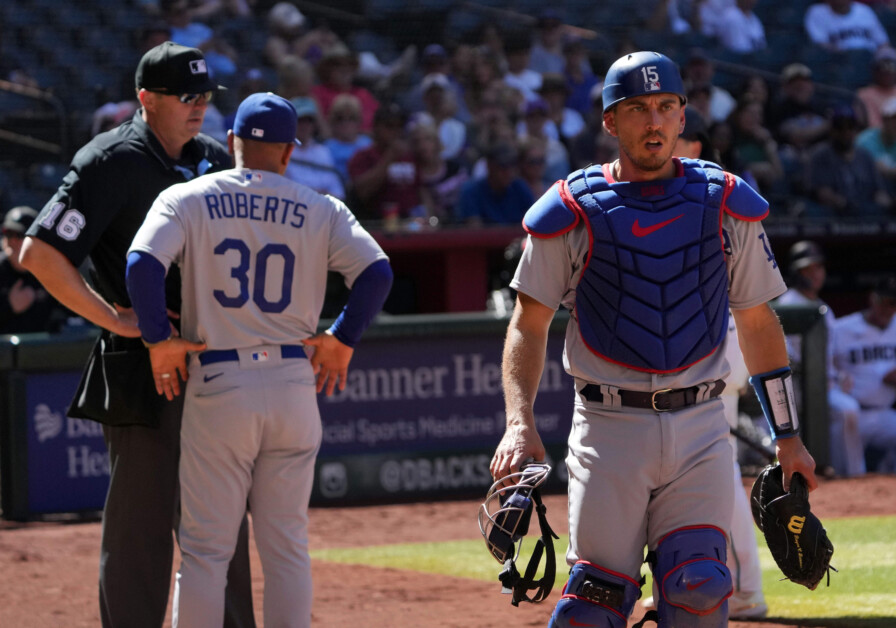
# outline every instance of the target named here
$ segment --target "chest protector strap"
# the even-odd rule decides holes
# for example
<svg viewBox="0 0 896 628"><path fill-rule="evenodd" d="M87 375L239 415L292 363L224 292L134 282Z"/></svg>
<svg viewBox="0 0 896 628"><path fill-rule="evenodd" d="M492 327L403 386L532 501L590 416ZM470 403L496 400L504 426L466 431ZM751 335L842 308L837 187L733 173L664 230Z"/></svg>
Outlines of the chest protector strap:
<svg viewBox="0 0 896 628"><path fill-rule="evenodd" d="M691 160L680 160L678 176L672 179L646 182L614 182L599 165L572 173L565 183L588 231L590 245L586 265L576 289L576 312L582 338L591 351L606 359L637 370L662 373L679 371L710 355L719 346L726 333L728 321L727 273L721 234L721 218L724 201L734 184L717 165Z"/></svg>

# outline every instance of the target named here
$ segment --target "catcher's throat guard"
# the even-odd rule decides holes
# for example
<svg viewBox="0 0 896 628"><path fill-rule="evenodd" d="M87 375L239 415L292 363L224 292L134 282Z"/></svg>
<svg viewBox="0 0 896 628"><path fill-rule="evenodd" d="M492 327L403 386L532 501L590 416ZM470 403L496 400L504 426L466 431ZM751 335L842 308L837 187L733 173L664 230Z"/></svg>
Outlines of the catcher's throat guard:
<svg viewBox="0 0 896 628"><path fill-rule="evenodd" d="M484 503L480 506L478 522L489 552L504 568L499 577L503 586L502 593L512 594L511 602L515 607L522 601L537 603L542 601L550 594L555 577L555 553L552 539L558 538L551 529L547 521L545 508L538 489L545 481L551 470L551 466L541 463L531 463L522 466L521 471L499 479L490 487ZM527 534L533 509L538 519L541 534L532 553L524 574L520 574L515 565L522 543L522 538ZM547 556L544 572L540 579L535 579L543 555ZM536 591L532 596L527 595L531 589Z"/></svg>

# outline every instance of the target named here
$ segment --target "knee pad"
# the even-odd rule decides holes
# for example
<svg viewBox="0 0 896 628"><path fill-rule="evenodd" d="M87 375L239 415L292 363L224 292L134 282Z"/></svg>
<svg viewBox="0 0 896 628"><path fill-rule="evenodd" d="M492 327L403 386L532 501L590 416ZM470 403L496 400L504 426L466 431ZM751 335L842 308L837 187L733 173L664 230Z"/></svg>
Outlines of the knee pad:
<svg viewBox="0 0 896 628"><path fill-rule="evenodd" d="M640 586L638 582L626 576L602 568L586 561L577 561L573 567L560 600L556 606L550 620L549 628L565 628L577 626L593 626L601 628L625 628L636 601L640 595Z"/></svg>
<svg viewBox="0 0 896 628"><path fill-rule="evenodd" d="M695 526L675 530L661 540L655 552L654 577L658 585L659 594L657 605L660 626L673 626L677 628L726 628L728 615L727 600L733 592L731 575L726 565L726 539L723 531L711 526Z"/></svg>

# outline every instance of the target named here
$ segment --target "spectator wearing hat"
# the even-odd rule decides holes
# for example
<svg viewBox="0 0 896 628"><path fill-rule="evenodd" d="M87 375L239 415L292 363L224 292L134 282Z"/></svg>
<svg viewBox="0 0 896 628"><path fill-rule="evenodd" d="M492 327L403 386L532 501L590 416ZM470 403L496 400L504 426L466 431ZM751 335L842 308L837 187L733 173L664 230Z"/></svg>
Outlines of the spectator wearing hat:
<svg viewBox="0 0 896 628"><path fill-rule="evenodd" d="M759 0L736 0L736 4L725 9L719 21L718 41L723 48L732 52L740 54L750 54L766 49L767 45L764 26L753 10Z"/></svg>
<svg viewBox="0 0 896 628"><path fill-rule="evenodd" d="M291 2L282 1L273 5L267 13L267 23L268 35L264 45L263 58L271 67L277 68L286 55L294 55L305 59L313 64L320 60L324 51L338 42L336 34L326 25L312 27L304 14Z"/></svg>
<svg viewBox="0 0 896 628"><path fill-rule="evenodd" d="M778 89L768 105L767 125L779 144L779 152L786 177L790 184L792 190L798 193L808 193L804 178L808 152L813 145L827 138L830 128L830 122L825 112L825 108L817 95L811 68L801 63L790 63L781 70Z"/></svg>
<svg viewBox="0 0 896 628"><path fill-rule="evenodd" d="M834 365L852 379L851 395L860 403L859 430L865 449L866 466L869 472L896 472L896 379L896 326L892 323L896 311L896 277L889 275L879 279L869 293L867 309L838 318L830 338Z"/></svg>
<svg viewBox="0 0 896 628"><path fill-rule="evenodd" d="M366 211L359 217L385 221L389 227L400 221L415 217L421 209L421 201L419 193L419 178L416 163L406 133L407 115L397 104L390 103L379 108L374 117L372 136L372 145L355 153L348 163L350 182L353 192Z"/></svg>
<svg viewBox="0 0 896 628"><path fill-rule="evenodd" d="M890 43L887 33L874 11L865 4L851 0L827 0L810 5L807 9L804 18L804 27L811 43L830 51L839 51L863 49L873 51Z"/></svg>
<svg viewBox="0 0 896 628"><path fill-rule="evenodd" d="M528 32L517 32L507 36L504 43L504 51L507 63L507 70L503 77L504 83L518 91L526 103L538 98L537 91L541 85L542 77L540 73L529 68L531 49L531 38Z"/></svg>
<svg viewBox="0 0 896 628"><path fill-rule="evenodd" d="M301 143L292 152L284 176L289 179L302 184L322 194L327 194L344 201L346 197L345 185L341 176L336 169L332 154L328 148L317 141L317 121L319 117L317 108L312 100L295 106L297 117L296 139Z"/></svg>
<svg viewBox="0 0 896 628"><path fill-rule="evenodd" d="M99 614L103 626L162 626L169 598L175 535L180 515L178 469L182 404L158 396L148 358L126 288L125 275L128 247L158 194L170 186L231 167L232 159L224 146L200 132L209 100L222 88L209 74L202 51L166 42L144 53L135 73L136 96L142 106L132 119L94 138L74 155L68 174L28 230L19 260L61 304L103 329L91 354L68 415L102 423L111 472L103 514L99 575ZM248 521L244 517L236 550L229 561L226 626L254 626L248 552ZM176 272L167 274L168 295L180 294L180 277ZM89 286L77 269L90 258L93 283ZM178 312L180 301L168 301L171 311Z"/></svg>
<svg viewBox="0 0 896 628"><path fill-rule="evenodd" d="M424 107L422 113L415 117L436 127L439 133L442 157L447 160L459 158L466 144L466 125L455 117L456 103L453 90L450 81L446 75L439 73L426 75L421 82L422 95Z"/></svg>
<svg viewBox="0 0 896 628"><path fill-rule="evenodd" d="M545 133L553 139L559 140L568 148L585 129L585 120L579 112L566 106L569 89L563 75L558 73L547 73L542 76L542 83L538 91L540 97L548 106L548 121L545 128Z"/></svg>
<svg viewBox="0 0 896 628"><path fill-rule="evenodd" d="M330 137L324 140L325 145L331 153L333 158L335 167L344 182L349 180L348 165L349 161L354 154L360 150L369 147L372 143L370 136L361 132L362 114L360 101L354 96L349 94L343 94L334 99L327 117L327 123L330 130Z"/></svg>
<svg viewBox="0 0 896 628"><path fill-rule="evenodd" d="M3 218L0 240L0 335L42 332L57 332L65 323L69 314L43 287L39 281L19 263L19 256L26 232L37 215L37 211L27 206L18 206L9 210Z"/></svg>
<svg viewBox="0 0 896 628"><path fill-rule="evenodd" d="M552 182L565 177L570 170L569 153L563 142L550 135L547 130L551 121L549 117L550 110L548 105L542 98L526 103L523 113L522 121L518 125L517 133L518 139L529 137L539 138L546 143L546 175Z"/></svg>
<svg viewBox="0 0 896 628"><path fill-rule="evenodd" d="M374 115L379 106L379 102L370 91L363 87L355 84L355 79L358 67L357 58L344 43L339 42L327 49L316 67L319 83L312 88L312 94L323 115L327 116L334 100L338 95L349 94L354 96L360 101L362 117L361 131L367 132L372 130Z"/></svg>
<svg viewBox="0 0 896 628"><path fill-rule="evenodd" d="M814 205L809 208L809 212L825 217L868 217L888 215L892 212L892 199L870 153L865 149L856 145L856 137L860 130L858 118L852 106L840 105L830 112L830 138L812 149L807 163L806 178Z"/></svg>
<svg viewBox="0 0 896 628"><path fill-rule="evenodd" d="M490 147L486 155L487 173L485 178L468 181L462 189L457 209L457 220L471 225L494 224L519 224L528 208L534 203L535 199L526 183L519 175L519 151L513 143L500 142Z"/></svg>
<svg viewBox="0 0 896 628"><path fill-rule="evenodd" d="M896 51L888 45L877 50L872 61L872 78L871 83L858 89L856 93L857 100L866 114L868 127L880 127L882 123L881 111L884 103L896 97Z"/></svg>
<svg viewBox="0 0 896 628"><path fill-rule="evenodd" d="M878 127L869 127L860 132L856 140L856 145L865 149L871 154L878 169L886 184L888 192L896 199L896 97L885 103L881 108L882 124Z"/></svg>

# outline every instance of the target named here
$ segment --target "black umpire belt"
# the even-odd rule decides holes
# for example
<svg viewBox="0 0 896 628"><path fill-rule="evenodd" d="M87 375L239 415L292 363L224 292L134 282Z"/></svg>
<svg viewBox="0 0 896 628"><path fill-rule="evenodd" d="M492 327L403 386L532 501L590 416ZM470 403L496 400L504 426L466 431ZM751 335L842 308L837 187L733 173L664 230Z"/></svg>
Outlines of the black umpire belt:
<svg viewBox="0 0 896 628"><path fill-rule="evenodd" d="M581 389L580 394L588 401L602 404L613 407L625 407L645 409L661 412L673 411L698 404L720 395L726 384L723 380L715 380L714 382L704 383L689 388L673 389L663 389L651 392L627 390L608 385L588 384Z"/></svg>
<svg viewBox="0 0 896 628"><path fill-rule="evenodd" d="M215 363L234 361L239 361L239 353L237 349L230 349L226 350L208 350L199 354L199 363L204 366ZM280 357L284 359L291 358L308 358L303 345L280 345Z"/></svg>

